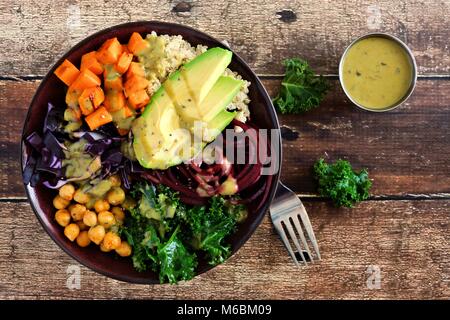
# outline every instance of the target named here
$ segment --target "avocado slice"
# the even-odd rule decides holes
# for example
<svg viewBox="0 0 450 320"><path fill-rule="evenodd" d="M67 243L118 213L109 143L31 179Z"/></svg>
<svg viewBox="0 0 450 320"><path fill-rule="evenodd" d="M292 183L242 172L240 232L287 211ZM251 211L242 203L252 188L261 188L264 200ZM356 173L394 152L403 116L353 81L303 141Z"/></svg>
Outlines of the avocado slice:
<svg viewBox="0 0 450 320"><path fill-rule="evenodd" d="M231 60L232 52L219 48L212 48L196 58L171 75L153 96L150 103L140 117L133 122L132 130L134 135L133 147L138 160L143 167L155 169L164 169L193 158L207 143L212 141L234 118L235 113L226 111L226 107L232 100L242 86L243 81L222 75ZM194 136L201 137L200 143L195 142ZM201 130L196 132L198 126Z"/></svg>
<svg viewBox="0 0 450 320"><path fill-rule="evenodd" d="M204 141L209 142L213 141L228 125L234 118L236 116L236 112L231 112L224 110L222 110L219 114L215 116L212 120L208 122L207 130L209 130L203 136Z"/></svg>
<svg viewBox="0 0 450 320"><path fill-rule="evenodd" d="M189 62L181 68L182 76L191 92L196 103L201 103L230 63L232 58L232 52L228 50L217 47L208 50Z"/></svg>

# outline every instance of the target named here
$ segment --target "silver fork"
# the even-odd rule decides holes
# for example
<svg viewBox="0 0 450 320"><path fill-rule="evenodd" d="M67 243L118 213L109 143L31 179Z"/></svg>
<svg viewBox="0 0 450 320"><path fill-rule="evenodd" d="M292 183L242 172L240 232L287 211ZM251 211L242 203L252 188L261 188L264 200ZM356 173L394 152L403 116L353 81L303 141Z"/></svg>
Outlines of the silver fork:
<svg viewBox="0 0 450 320"><path fill-rule="evenodd" d="M307 240L303 231L304 229L318 260L322 259L321 258L318 245L308 216L302 203L298 197L293 191L286 187L283 183L279 182L275 197L270 207L270 215L275 228L294 261L297 266L300 265L290 243L289 238L292 240L304 264L307 264L307 259L305 258L304 251L306 251L311 262L313 262L314 257L311 253ZM286 234L285 229L287 230L288 234ZM296 235L298 234L300 241Z"/></svg>

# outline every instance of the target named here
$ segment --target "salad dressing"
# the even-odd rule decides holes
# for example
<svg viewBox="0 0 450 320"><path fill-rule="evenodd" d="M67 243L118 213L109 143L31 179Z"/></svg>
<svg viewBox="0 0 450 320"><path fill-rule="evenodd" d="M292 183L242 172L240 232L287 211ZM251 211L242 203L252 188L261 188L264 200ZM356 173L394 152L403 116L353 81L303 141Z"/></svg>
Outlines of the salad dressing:
<svg viewBox="0 0 450 320"><path fill-rule="evenodd" d="M390 39L379 36L375 36L362 39L358 41L348 49L343 61L342 76L343 86L350 97L358 104L369 109L382 110L390 107L398 103L407 93L413 80L413 68L412 63L405 49L398 43Z"/></svg>

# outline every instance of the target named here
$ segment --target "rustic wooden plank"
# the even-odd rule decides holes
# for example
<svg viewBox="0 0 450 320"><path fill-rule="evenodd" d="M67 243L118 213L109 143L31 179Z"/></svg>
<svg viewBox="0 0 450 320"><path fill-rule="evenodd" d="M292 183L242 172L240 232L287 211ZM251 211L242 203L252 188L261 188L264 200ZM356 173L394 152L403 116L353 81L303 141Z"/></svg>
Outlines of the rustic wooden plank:
<svg viewBox="0 0 450 320"><path fill-rule="evenodd" d="M199 0L175 1L140 0L136 1L110 0L106 2L99 0L85 2L61 1L56 5L51 0L31 1L16 1L0 0L0 19L5 25L0 36L0 76L15 76L44 75L57 58L77 42L98 30L120 23L139 20L158 20L175 22L195 27L218 38L227 40L236 51L260 74L282 73L280 60L295 55L308 59L320 72L337 74L338 59L343 50L354 38L367 32L380 31L391 33L406 41L415 53L421 74L448 74L450 70L450 54L448 48L449 20L440 18L450 16L450 7L447 1L384 1L376 2L369 0L329 1L299 0L262 1L254 0L239 0L231 2Z"/></svg>
<svg viewBox="0 0 450 320"><path fill-rule="evenodd" d="M373 195L402 196L413 194L450 194L450 176L450 145L450 107L447 101L446 93L450 91L450 82L443 80L424 80L419 82L414 95L408 103L394 111L382 114L368 113L352 107L334 81L332 90L321 107L305 115L295 115L281 116L280 121L283 126L284 145L283 180L296 191L303 194L313 194L315 190L311 169L315 160L323 155L334 161L338 157L349 159L357 168L367 167L374 182L373 187ZM38 82L34 81L21 82L13 81L0 81L0 127L2 134L0 138L0 197L24 197L24 191L20 181L19 145L21 129L26 113L27 108ZM280 80L264 80L265 85L272 95L276 94Z"/></svg>
<svg viewBox="0 0 450 320"><path fill-rule="evenodd" d="M323 202L305 202L321 248L322 261L307 267L296 268L291 261L267 218L241 250L226 263L191 281L174 286L167 285L143 286L111 280L81 266L81 289L69 290L66 286L68 266L78 264L55 245L39 224L27 204L22 202L3 202L0 214L0 270L0 298L6 299L23 298L27 299L66 298L98 299L121 298L241 299L369 299L380 298L403 299L450 299L450 237L448 231L450 220L450 202L440 200L428 201L372 201L364 202L354 209L336 209ZM372 265L379 266L381 273L380 289L368 289L366 270Z"/></svg>

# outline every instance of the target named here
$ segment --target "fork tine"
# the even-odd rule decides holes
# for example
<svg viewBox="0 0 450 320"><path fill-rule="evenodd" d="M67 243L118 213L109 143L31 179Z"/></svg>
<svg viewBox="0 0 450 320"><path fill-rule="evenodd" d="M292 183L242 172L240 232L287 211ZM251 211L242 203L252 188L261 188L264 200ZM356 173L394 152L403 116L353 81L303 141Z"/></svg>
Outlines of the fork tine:
<svg viewBox="0 0 450 320"><path fill-rule="evenodd" d="M298 239L293 230L292 225L289 218L287 221L285 221L285 224L291 238L295 245L298 252L301 257L303 262L306 264L307 264L307 262L304 256L303 251L298 240Z"/></svg>
<svg viewBox="0 0 450 320"><path fill-rule="evenodd" d="M298 214L303 225L313 246L314 250L317 254L318 260L322 260L321 259L319 248L314 234L313 229L308 216L302 202L300 200L300 206L298 212Z"/></svg>
<svg viewBox="0 0 450 320"><path fill-rule="evenodd" d="M307 243L306 239L304 235L302 227L301 227L298 215L297 213L292 219L294 225L298 234L299 234L301 241L307 252L310 258L310 260L313 264L314 262L314 260L309 247Z"/></svg>
<svg viewBox="0 0 450 320"><path fill-rule="evenodd" d="M281 222L279 222L275 224L274 225L276 229L276 230L280 236L285 246L293 259L296 266L299 266L299 264L295 255L290 244L288 238L287 240L286 234L282 226Z"/></svg>

